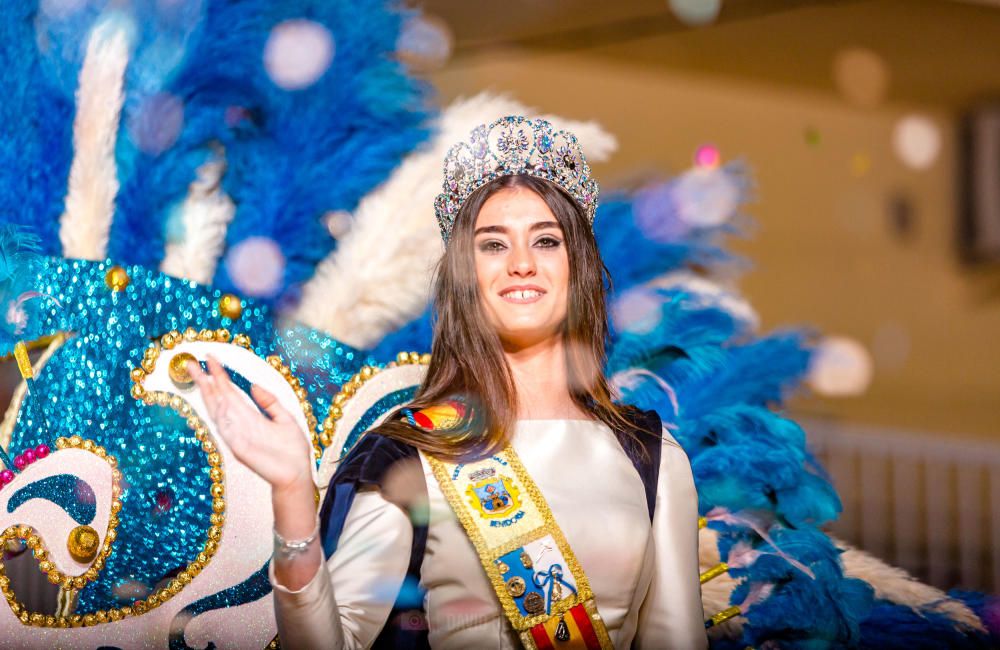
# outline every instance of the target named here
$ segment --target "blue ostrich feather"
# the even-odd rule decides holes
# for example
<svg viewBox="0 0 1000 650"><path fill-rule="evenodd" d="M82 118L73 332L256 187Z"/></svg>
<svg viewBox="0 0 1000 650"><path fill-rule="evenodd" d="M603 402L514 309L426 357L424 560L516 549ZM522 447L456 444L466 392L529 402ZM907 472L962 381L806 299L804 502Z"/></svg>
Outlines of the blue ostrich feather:
<svg viewBox="0 0 1000 650"><path fill-rule="evenodd" d="M907 606L878 599L867 618L861 622L861 638L858 647L867 650L935 650L942 648L965 650L985 650L1000 647L1000 636L972 632L958 627L952 619L938 612L923 610L919 611Z"/></svg>
<svg viewBox="0 0 1000 650"><path fill-rule="evenodd" d="M60 249L58 227L72 154L72 125L73 111L72 94L61 90L49 63L59 57L39 52L35 39L45 35L36 31L37 3L28 1L6 3L0 24L0 84L5 98L0 103L0 222L31 226L40 241L42 253L57 255Z"/></svg>
<svg viewBox="0 0 1000 650"><path fill-rule="evenodd" d="M825 478L811 469L811 464L804 452L787 445L776 444L772 441L748 440L738 443L707 446L691 457L692 469L699 495L699 507L702 514L720 505L733 512L750 511L771 511L792 525L817 525L833 520L840 511L840 502L834 489Z"/></svg>
<svg viewBox="0 0 1000 650"><path fill-rule="evenodd" d="M744 599L751 585L763 583L775 584L775 588L768 598L752 606L744 614L748 620L743 632L743 640L755 646L767 640L776 641L783 647L812 649L856 646L860 637L860 623L870 615L873 601L873 589L863 581L844 577L839 560L839 551L822 531L809 527L798 529L775 526L769 531L772 542L783 552L806 567L813 575L808 575L776 553L770 543L760 543L759 549L766 552L748 567L730 570L734 577L743 581L732 593L730 602L739 603Z"/></svg>
<svg viewBox="0 0 1000 650"><path fill-rule="evenodd" d="M358 3L300 0L278 3L255 0L241 3L209 2L193 28L187 14L175 19L174 40L184 52L183 59L160 70L148 65L140 79L131 78L117 150L123 178L111 240L111 258L152 266L162 257L171 210L184 197L197 167L221 148L227 167L222 187L238 207L225 240L229 248L253 236L274 240L285 259L283 282L273 295L258 297L270 301L287 300L335 245L320 218L329 210L350 210L427 136L426 85L412 79L392 56L401 23L409 14L374 0ZM273 26L292 19L306 19L323 25L334 39L335 53L331 65L313 85L299 90L284 90L273 83L264 67L264 49ZM173 146L162 152L143 150L133 133L155 93L167 94L183 106L184 124ZM225 263L220 264L213 284L227 290L236 290ZM159 42L158 38L137 45L137 57ZM167 20L154 12L152 22Z"/></svg>
<svg viewBox="0 0 1000 650"><path fill-rule="evenodd" d="M786 393L796 385L808 368L811 352L801 332L788 332L769 335L743 345L734 345L724 348L727 354L710 372L699 374L691 380L675 386L686 418L711 410L714 406L739 403L758 404L776 404L781 402ZM692 361L683 360L678 362L676 370L683 371L685 363L693 365ZM667 371L668 381L675 373Z"/></svg>
<svg viewBox="0 0 1000 650"><path fill-rule="evenodd" d="M607 368L610 374L633 367L645 367L652 370L659 370L657 363L659 354L665 350L671 350L666 361L672 363L676 357L675 350L680 350L686 353L695 348L704 347L706 356L719 349L722 343L729 340L744 329L744 325L730 313L718 307L707 306L687 292L677 289L650 288L641 290L643 300L660 305L658 310L650 310L655 321L652 326L631 329L615 328L612 334L612 344L609 349Z"/></svg>

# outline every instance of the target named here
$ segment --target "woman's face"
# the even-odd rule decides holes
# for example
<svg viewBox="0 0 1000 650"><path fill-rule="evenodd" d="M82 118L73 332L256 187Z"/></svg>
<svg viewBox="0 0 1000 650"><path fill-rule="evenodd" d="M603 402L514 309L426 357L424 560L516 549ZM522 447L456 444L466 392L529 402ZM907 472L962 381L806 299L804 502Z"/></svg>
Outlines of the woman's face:
<svg viewBox="0 0 1000 650"><path fill-rule="evenodd" d="M543 199L530 189L515 187L501 189L488 198L481 208L475 224L474 255L478 286L485 313L506 348L522 349L560 335L567 312L569 285L569 263L562 230L555 216Z"/></svg>

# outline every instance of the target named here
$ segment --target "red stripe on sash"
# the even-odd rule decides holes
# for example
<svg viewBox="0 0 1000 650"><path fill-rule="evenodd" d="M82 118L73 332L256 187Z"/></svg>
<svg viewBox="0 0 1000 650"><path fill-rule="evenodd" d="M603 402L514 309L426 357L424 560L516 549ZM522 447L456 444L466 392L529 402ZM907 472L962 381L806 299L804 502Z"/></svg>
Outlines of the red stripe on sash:
<svg viewBox="0 0 1000 650"><path fill-rule="evenodd" d="M530 630L538 650L554 650L547 631L544 626L544 622L533 626Z"/></svg>
<svg viewBox="0 0 1000 650"><path fill-rule="evenodd" d="M569 611L581 633L588 649L593 650L600 650L601 646L593 627L589 616L583 604L576 604Z"/></svg>

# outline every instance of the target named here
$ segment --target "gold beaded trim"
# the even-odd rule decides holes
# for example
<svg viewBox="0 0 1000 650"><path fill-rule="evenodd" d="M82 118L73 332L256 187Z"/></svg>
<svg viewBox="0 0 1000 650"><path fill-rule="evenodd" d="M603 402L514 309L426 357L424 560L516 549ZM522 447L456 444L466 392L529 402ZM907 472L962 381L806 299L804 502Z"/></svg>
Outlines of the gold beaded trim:
<svg viewBox="0 0 1000 650"><path fill-rule="evenodd" d="M327 416L324 422L320 433L319 440L324 449L332 443L336 430L337 421L343 416L343 407L365 383L382 369L378 367L365 365L352 378L343 384L339 392L334 396ZM404 352L399 353L394 361L387 364L386 368L390 368L403 365L429 365L431 357L428 353L420 354L416 352Z"/></svg>
<svg viewBox="0 0 1000 650"><path fill-rule="evenodd" d="M39 569L46 574L50 582L61 586L64 591L73 592L80 590L89 582L96 580L112 550L112 545L117 536L118 514L122 507L120 499L121 491L120 483L122 475L117 466L117 459L93 441L74 436L67 438L62 436L56 440L56 449L77 448L88 451L105 460L112 468L112 501L107 533L102 548L90 568L78 576L69 576L58 570L49 559L44 543L31 526L24 524L9 527L0 536L0 546L15 539L24 539L39 564ZM106 622L110 620L120 620L124 614L119 610L101 611L88 615L57 616L28 611L26 607L18 601L16 595L10 587L10 580L5 574L3 564L0 560L0 587L13 613L23 624L41 627L76 627Z"/></svg>
<svg viewBox="0 0 1000 650"><path fill-rule="evenodd" d="M155 368L161 349L172 349L182 342L193 342L197 341L230 343L253 352L250 337L240 332L232 336L229 330L222 328L214 330L204 329L198 331L188 327L183 333L176 330L171 331L163 335L146 349L139 367L131 371L132 386L131 393L134 398L144 400L145 389L143 385L146 376L152 373ZM272 355L265 358L269 365L280 373L293 389L305 417L312 440L315 456L317 460L321 457L322 451L317 433L317 421L311 404L308 400L308 393L299 379L293 375L289 366L283 362L279 356Z"/></svg>
<svg viewBox="0 0 1000 650"><path fill-rule="evenodd" d="M121 509L121 472L117 468L117 459L91 440L85 440L78 436L69 438L61 437L56 440L56 449L80 448L90 452L105 460L112 468L112 500L108 528L102 548L90 568L78 576L71 576L59 571L50 560L43 541L31 526L23 524L8 527L0 536L0 549L10 542L22 538L38 562L38 566L52 584L60 585L64 591L74 592L80 590L88 583L96 579L112 549L112 545L117 536L118 513ZM5 573L3 562L0 560L0 587L14 614L25 624L38 624L34 621L47 619L45 614L28 612L25 607L18 602Z"/></svg>
<svg viewBox="0 0 1000 650"><path fill-rule="evenodd" d="M133 386L133 397L138 386L142 394L136 397L147 404L158 404L170 407L186 418L187 424L195 433L195 437L201 442L210 470L212 505L213 510L203 549L193 561L163 588L143 599L134 601L130 606L101 610L86 615L56 616L28 612L9 588L8 579L0 574L0 584L13 612L26 625L63 628L89 626L118 621L128 616L139 616L157 607L181 592L207 565L217 551L225 519L224 474L221 465L222 459L210 437L209 429L184 400L168 393L157 391L146 391L138 384ZM112 504L112 521L117 522L116 512L121 508L117 498L121 491L117 481L121 476L116 467L117 461L111 456L106 456L114 471L113 493L116 499ZM59 438L56 443L57 448L74 447L87 448L87 442L75 436L67 439ZM95 563L95 567L110 552L107 540L115 538L111 529L105 543L105 549ZM73 588L80 588L73 577ZM93 453L98 453L99 447L94 446ZM89 579L97 578L96 571ZM133 382L136 373L133 369Z"/></svg>

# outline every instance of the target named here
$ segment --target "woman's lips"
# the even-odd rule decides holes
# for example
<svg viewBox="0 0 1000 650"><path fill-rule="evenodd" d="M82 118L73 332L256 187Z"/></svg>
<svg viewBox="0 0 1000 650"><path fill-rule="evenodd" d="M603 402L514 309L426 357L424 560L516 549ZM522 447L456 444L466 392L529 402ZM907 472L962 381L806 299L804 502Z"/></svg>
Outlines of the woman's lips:
<svg viewBox="0 0 1000 650"><path fill-rule="evenodd" d="M538 287L511 287L503 291L499 294L502 299L508 302L522 304L532 303L538 301L545 295L545 291Z"/></svg>

